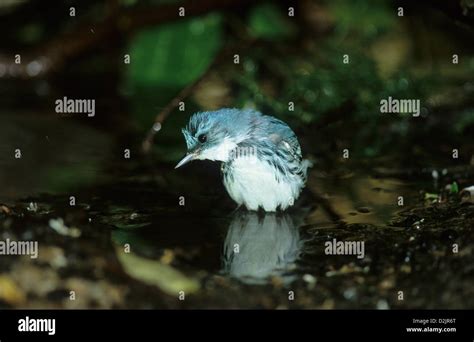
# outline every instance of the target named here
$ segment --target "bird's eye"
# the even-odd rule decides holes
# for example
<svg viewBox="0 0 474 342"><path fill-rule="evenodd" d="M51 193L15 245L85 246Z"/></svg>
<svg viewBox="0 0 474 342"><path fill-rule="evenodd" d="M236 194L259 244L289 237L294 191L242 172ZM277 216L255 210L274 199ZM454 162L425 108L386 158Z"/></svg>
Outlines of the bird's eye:
<svg viewBox="0 0 474 342"><path fill-rule="evenodd" d="M204 134L202 134L198 136L198 139L200 143L205 143L207 140L207 136Z"/></svg>

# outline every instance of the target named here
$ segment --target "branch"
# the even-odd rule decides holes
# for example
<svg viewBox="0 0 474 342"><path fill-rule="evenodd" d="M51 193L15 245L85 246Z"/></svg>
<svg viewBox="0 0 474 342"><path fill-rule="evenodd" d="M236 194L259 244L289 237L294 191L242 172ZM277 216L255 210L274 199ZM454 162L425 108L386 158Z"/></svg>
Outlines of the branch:
<svg viewBox="0 0 474 342"><path fill-rule="evenodd" d="M142 149L144 153L148 153L152 146L156 134L161 128L164 122L175 108L179 105L179 103L191 95L194 91L209 74L212 70L220 65L222 61L227 60L232 53L237 53L246 49L247 49L259 40L254 39L250 39L244 41L244 42L236 45L232 45L224 48L219 52L213 61L199 78L183 89L167 104L163 110L159 112L155 119L153 126L152 126L142 144Z"/></svg>
<svg viewBox="0 0 474 342"><path fill-rule="evenodd" d="M145 27L197 16L214 11L227 10L258 2L261 0L188 0L178 4L168 4L153 8L126 10L115 9L100 23L87 23L78 25L71 33L67 33L45 44L46 47L22 54L22 64L16 64L13 56L0 55L0 78L27 78L42 77L53 71L57 71L71 59L84 53L119 36L129 35L135 31ZM179 16L179 11L181 7L185 9L185 17Z"/></svg>

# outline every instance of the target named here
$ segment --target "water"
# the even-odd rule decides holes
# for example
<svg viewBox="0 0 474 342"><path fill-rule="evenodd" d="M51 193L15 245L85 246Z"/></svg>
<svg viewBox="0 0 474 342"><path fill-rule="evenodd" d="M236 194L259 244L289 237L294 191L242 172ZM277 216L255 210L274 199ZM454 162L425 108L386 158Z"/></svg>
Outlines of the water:
<svg viewBox="0 0 474 342"><path fill-rule="evenodd" d="M342 163L339 169L324 169L324 165L318 165L311 171L307 190L294 208L286 213L258 213L236 210L221 183L218 164L197 162L181 170L173 170L173 164L157 162L153 156L144 157L134 153L132 160L124 160L115 140L86 126L62 122L54 127L45 119L28 126L27 121L8 120L8 126L3 126L12 136L2 135L2 156L8 156L19 145L24 156L19 160L9 156L1 160L0 177L4 185L0 200L3 204L1 238L37 240L41 246L38 260L11 257L0 259L1 285L14 287L0 298L0 303L7 307L43 307L208 308L212 307L285 308L346 308L467 307L473 304L467 295L472 291L472 260L472 205L448 202L433 206L427 205L419 190L433 190L435 185L430 177L385 177L371 169ZM364 259L353 255L326 255L326 242L337 241L364 241ZM81 301L70 301L67 294L72 287L81 293ZM51 229L51 219L64 221L63 233ZM465 246L461 253L453 255L452 248L455 243ZM399 290L405 291L406 301L397 299ZM337 223L327 209L341 216ZM72 195L76 205L70 206ZM37 288L26 284L40 284Z"/></svg>

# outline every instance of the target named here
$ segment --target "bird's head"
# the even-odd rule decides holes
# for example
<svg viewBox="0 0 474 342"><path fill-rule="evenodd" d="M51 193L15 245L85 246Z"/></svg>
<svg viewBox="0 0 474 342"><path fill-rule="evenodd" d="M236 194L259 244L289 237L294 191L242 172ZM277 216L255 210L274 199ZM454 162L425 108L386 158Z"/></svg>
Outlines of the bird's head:
<svg viewBox="0 0 474 342"><path fill-rule="evenodd" d="M236 148L238 143L247 138L247 112L234 109L222 109L217 111L196 113L191 117L187 126L182 130L187 146L187 155L174 167L177 168L193 160L203 160L228 161L232 151Z"/></svg>

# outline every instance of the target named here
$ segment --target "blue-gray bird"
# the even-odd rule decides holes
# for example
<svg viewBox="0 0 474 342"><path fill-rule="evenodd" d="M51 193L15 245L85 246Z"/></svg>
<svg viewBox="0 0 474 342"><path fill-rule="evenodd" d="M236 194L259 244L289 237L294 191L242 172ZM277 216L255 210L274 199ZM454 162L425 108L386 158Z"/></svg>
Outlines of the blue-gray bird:
<svg viewBox="0 0 474 342"><path fill-rule="evenodd" d="M293 205L306 183L307 169L311 162L302 159L301 149L296 136L286 123L272 116L264 115L254 110L226 109L214 111L196 113L191 117L187 127L182 130L187 146L187 155L174 167L177 168L193 160L209 160L222 162L223 182L230 196L239 206L243 205L249 210L258 210L260 206L266 211L284 210Z"/></svg>

